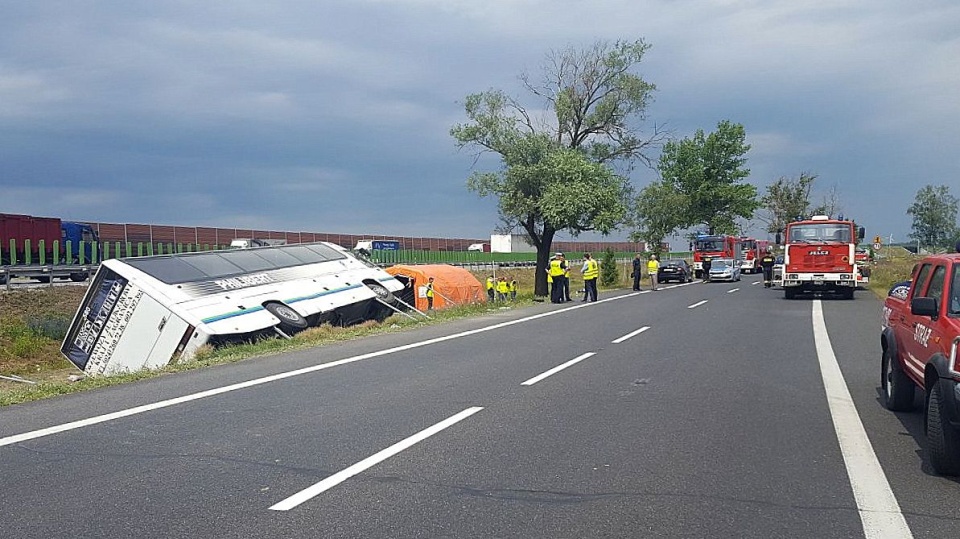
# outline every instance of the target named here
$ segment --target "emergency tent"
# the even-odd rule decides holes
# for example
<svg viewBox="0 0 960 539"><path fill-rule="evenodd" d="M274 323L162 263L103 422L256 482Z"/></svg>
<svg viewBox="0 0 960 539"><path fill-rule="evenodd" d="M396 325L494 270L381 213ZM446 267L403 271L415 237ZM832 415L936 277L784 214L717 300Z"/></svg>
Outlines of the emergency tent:
<svg viewBox="0 0 960 539"><path fill-rule="evenodd" d="M401 265L388 266L385 271L407 284L407 294L400 294L402 299L413 297L411 303L420 311L427 310L426 286L429 278L434 277L434 309L439 309L447 306L486 302L487 298L484 286L468 271L460 267L445 264Z"/></svg>

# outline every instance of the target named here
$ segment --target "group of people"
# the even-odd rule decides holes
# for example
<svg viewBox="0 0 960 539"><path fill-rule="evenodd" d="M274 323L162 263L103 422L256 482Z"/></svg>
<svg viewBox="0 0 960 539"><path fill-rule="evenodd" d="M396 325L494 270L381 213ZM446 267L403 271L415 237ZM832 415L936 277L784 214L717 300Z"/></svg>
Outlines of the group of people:
<svg viewBox="0 0 960 539"><path fill-rule="evenodd" d="M547 268L547 279L551 289L551 303L562 303L572 301L570 294L570 274L572 267L566 260L563 252L557 252L551 259ZM598 298L597 280L599 276L599 263L588 253L584 253L582 265L580 269L584 281L583 302L595 302Z"/></svg>
<svg viewBox="0 0 960 539"><path fill-rule="evenodd" d="M516 299L518 288L518 283L516 279L512 279L508 282L506 277L502 276L497 279L493 275L489 275L486 280L486 291L489 302L499 301L504 302L509 298L511 301Z"/></svg>
<svg viewBox="0 0 960 539"><path fill-rule="evenodd" d="M656 254L651 254L646 264L647 273L650 279L651 290L655 291L658 290L658 282L659 262ZM641 283L643 262L641 253L637 253L632 263L633 291L641 291L640 281Z"/></svg>

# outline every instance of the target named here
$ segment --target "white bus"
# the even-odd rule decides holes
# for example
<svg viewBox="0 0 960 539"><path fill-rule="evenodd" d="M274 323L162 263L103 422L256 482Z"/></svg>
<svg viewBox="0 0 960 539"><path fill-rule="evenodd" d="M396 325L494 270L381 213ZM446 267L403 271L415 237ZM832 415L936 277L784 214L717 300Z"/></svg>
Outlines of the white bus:
<svg viewBox="0 0 960 539"><path fill-rule="evenodd" d="M380 268L365 263L337 244L321 242L314 243L104 260L79 307L61 347L62 355L89 376L106 375L161 367L172 362L190 359L201 346L250 340L269 333L289 334L319 324L347 325L371 319L382 320L392 313L393 293L401 290L404 285Z"/></svg>

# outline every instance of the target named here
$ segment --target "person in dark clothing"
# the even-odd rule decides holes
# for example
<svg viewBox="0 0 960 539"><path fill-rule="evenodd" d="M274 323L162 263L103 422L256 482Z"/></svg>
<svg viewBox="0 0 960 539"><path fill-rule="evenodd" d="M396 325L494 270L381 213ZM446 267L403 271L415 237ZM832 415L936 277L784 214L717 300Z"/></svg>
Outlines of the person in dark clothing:
<svg viewBox="0 0 960 539"><path fill-rule="evenodd" d="M773 268L776 262L776 258L769 249L760 261L763 273L764 287L768 288L772 286L772 280Z"/></svg>
<svg viewBox="0 0 960 539"><path fill-rule="evenodd" d="M641 254L638 252L632 262L633 291L640 291L641 270L642 264Z"/></svg>
<svg viewBox="0 0 960 539"><path fill-rule="evenodd" d="M563 303L565 300L564 276L566 271L566 264L561 253L556 253L549 263L547 269L549 279L551 283L551 303Z"/></svg>
<svg viewBox="0 0 960 539"><path fill-rule="evenodd" d="M712 265L710 256L705 256L702 261L702 272L703 282L705 283L709 281L709 273Z"/></svg>

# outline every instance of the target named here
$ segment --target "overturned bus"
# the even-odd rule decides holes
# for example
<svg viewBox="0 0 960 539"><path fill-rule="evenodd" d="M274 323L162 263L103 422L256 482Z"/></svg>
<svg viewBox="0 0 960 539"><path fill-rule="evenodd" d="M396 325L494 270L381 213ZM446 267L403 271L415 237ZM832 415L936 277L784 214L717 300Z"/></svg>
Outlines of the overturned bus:
<svg viewBox="0 0 960 539"><path fill-rule="evenodd" d="M248 341L270 333L286 337L299 330L325 323L342 326L369 320L383 320L395 310L393 293L401 290L404 285L383 270L358 259L341 246L331 243L314 243L104 260L75 314L61 348L62 355L89 376L107 375L158 367L191 358L201 346Z"/></svg>

